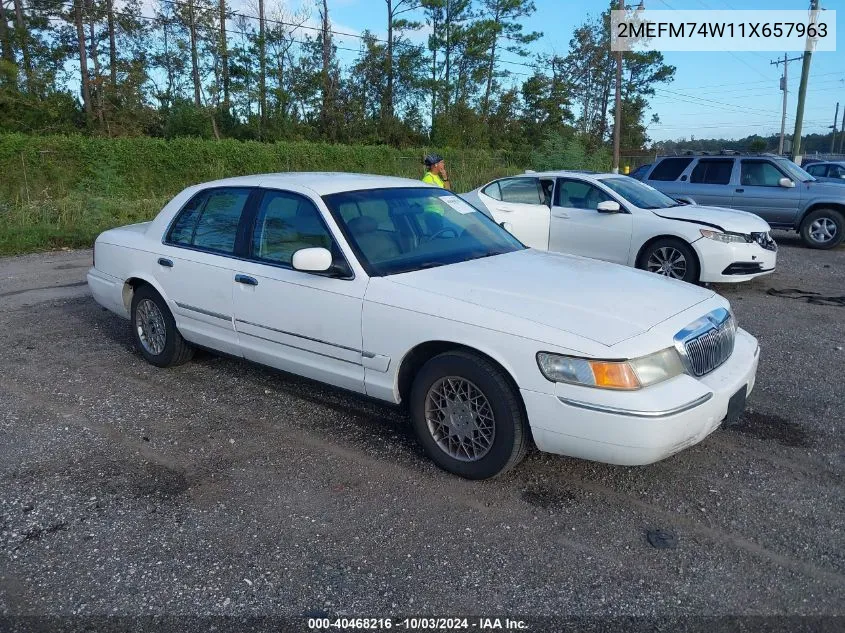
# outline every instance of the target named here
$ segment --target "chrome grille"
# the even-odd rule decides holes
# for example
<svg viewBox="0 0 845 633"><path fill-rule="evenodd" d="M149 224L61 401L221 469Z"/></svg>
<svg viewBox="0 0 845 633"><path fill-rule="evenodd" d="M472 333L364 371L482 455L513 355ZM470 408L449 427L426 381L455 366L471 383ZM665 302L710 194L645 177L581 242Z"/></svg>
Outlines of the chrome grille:
<svg viewBox="0 0 845 633"><path fill-rule="evenodd" d="M733 316L726 310L720 308L706 315L683 330L675 336L676 346L689 373L695 376L702 376L714 370L727 361L733 352L736 332L736 326Z"/></svg>

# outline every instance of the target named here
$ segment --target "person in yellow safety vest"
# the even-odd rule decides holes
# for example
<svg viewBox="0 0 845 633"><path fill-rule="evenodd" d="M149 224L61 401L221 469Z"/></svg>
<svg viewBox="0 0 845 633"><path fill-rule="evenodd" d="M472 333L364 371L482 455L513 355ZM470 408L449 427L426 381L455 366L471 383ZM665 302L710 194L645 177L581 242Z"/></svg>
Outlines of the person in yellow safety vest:
<svg viewBox="0 0 845 633"><path fill-rule="evenodd" d="M430 154L425 156L424 163L427 170L421 181L446 189L450 189L450 181L445 168L445 163L443 157L437 154Z"/></svg>

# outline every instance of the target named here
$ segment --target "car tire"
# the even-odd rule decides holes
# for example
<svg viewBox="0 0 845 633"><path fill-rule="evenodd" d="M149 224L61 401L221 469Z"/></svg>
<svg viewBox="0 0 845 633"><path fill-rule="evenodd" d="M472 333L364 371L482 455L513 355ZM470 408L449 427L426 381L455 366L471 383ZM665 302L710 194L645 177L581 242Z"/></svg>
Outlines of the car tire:
<svg viewBox="0 0 845 633"><path fill-rule="evenodd" d="M839 245L845 237L845 218L842 213L836 210L824 208L815 210L808 214L801 223L800 234L803 243L810 248L819 249L830 249Z"/></svg>
<svg viewBox="0 0 845 633"><path fill-rule="evenodd" d="M438 355L426 362L415 377L410 394L409 407L414 430L427 455L440 468L465 478L476 480L494 477L511 469L524 457L528 443L528 426L522 403L517 391L503 371L484 357L469 352L453 351Z"/></svg>
<svg viewBox="0 0 845 633"><path fill-rule="evenodd" d="M177 328L172 314L163 298L150 285L142 285L136 289L133 295L130 312L132 336L136 348L148 362L159 367L170 367L182 364L191 359L195 349L182 337Z"/></svg>
<svg viewBox="0 0 845 633"><path fill-rule="evenodd" d="M700 272L697 256L691 246L683 240L675 238L661 238L648 245L639 256L637 263L637 268L690 283L698 283Z"/></svg>

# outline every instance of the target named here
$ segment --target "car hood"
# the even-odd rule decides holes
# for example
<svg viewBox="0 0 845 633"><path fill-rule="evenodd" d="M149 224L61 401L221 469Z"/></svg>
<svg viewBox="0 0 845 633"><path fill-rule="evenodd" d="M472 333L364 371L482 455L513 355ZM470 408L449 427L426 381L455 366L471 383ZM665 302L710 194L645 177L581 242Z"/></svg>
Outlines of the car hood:
<svg viewBox="0 0 845 633"><path fill-rule="evenodd" d="M843 190L838 182L833 182L816 180L804 183L802 183L809 195L814 198L819 197L831 198L834 201L842 203L845 202L845 190ZM841 181L845 184L845 179Z"/></svg>
<svg viewBox="0 0 845 633"><path fill-rule="evenodd" d="M392 282L479 307L573 334L609 346L639 335L677 314L714 296L712 292L693 285L627 267L571 255L526 249L507 254L390 276ZM483 322L469 310L462 310L467 318L484 327L498 330L498 324Z"/></svg>
<svg viewBox="0 0 845 633"><path fill-rule="evenodd" d="M651 210L655 215L664 218L696 223L706 226L715 226L725 231L741 233L764 232L771 230L769 224L757 215L739 210L717 207L693 205L684 205L682 206Z"/></svg>

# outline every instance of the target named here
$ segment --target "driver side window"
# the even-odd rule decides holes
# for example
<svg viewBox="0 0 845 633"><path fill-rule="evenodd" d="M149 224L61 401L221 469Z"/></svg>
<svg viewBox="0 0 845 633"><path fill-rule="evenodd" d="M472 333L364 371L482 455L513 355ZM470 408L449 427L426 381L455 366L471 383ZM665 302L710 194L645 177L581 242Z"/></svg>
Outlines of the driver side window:
<svg viewBox="0 0 845 633"><path fill-rule="evenodd" d="M598 204L605 201L612 200L612 198L596 187L588 183L581 181L560 179L555 194L555 206L588 210L596 210Z"/></svg>

